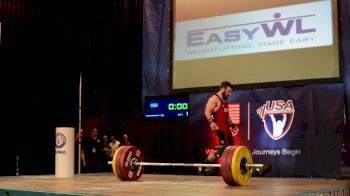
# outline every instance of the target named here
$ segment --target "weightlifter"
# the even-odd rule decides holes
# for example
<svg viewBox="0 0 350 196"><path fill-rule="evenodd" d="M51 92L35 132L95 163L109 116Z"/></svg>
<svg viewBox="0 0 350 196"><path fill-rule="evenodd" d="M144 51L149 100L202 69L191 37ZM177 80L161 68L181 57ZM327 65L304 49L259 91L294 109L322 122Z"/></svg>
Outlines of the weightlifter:
<svg viewBox="0 0 350 196"><path fill-rule="evenodd" d="M227 81L223 81L220 85L219 90L213 95L209 98L206 104L204 113L210 127L213 141L209 142L215 145L216 151L212 153L210 153L204 161L204 163L214 163L222 155L225 148L229 145L233 145L233 141L232 132L237 132L237 126L234 124L229 116L229 109L227 101L228 97L232 94L233 88L232 84ZM199 167L197 172L201 175L210 175L214 172L212 168L205 168Z"/></svg>

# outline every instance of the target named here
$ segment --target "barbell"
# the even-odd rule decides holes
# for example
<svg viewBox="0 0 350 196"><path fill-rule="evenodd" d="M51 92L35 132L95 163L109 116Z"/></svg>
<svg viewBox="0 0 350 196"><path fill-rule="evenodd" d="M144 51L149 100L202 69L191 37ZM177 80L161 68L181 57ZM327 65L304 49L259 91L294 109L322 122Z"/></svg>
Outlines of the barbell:
<svg viewBox="0 0 350 196"><path fill-rule="evenodd" d="M248 182L252 175L253 169L262 170L270 170L271 166L268 164L259 164L253 163L251 153L249 149L245 146L227 146L224 151L222 155L221 164L188 163L164 163L148 162L144 162L144 156L140 149L135 146L123 146L118 148L114 154L112 161L109 161L108 164L112 166L114 175L118 177L121 181L135 181L139 179L142 175L144 171L144 166L172 166L195 167L212 167L219 168L223 179L225 183L231 186L245 186Z"/></svg>

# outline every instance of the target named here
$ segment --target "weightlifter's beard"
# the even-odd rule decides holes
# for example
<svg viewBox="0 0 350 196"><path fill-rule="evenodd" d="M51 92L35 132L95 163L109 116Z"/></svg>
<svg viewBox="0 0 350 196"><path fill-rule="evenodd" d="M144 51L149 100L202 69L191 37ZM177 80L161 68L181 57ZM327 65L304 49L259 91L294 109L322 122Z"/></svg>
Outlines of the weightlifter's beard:
<svg viewBox="0 0 350 196"><path fill-rule="evenodd" d="M228 95L227 97L223 91L222 96L222 97L225 102L228 98Z"/></svg>

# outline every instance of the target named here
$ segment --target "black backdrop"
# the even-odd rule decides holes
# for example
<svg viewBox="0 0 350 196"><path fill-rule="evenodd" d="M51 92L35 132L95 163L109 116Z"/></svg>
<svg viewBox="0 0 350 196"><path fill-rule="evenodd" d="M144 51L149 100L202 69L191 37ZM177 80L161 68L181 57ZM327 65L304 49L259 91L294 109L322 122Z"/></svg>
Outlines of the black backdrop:
<svg viewBox="0 0 350 196"><path fill-rule="evenodd" d="M42 174L54 172L55 151L55 126L69 126L78 127L79 83L80 72L83 72L82 103L83 119L97 119L106 114L110 114L110 122L104 121L101 127L108 129L116 120L116 114L120 113L130 107L141 107L141 91L142 25L143 1L137 0L130 1L116 0L99 1L97 0L79 1L9 0L0 0L1 45L0 64L2 69L0 80L1 95L2 127L0 131L1 138L0 147L1 160L0 175L15 175L16 157L19 156L20 174Z"/></svg>

